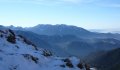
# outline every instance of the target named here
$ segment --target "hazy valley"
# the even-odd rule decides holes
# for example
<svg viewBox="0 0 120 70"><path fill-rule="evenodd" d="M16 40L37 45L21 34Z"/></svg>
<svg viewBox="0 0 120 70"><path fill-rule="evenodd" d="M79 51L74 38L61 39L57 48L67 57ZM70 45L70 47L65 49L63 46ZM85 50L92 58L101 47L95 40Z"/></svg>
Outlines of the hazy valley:
<svg viewBox="0 0 120 70"><path fill-rule="evenodd" d="M15 33L16 35L20 35L24 37L33 43L39 48L42 48L48 50L52 52L53 56L64 57L64 58L71 57L76 57L80 59L81 61L81 62L89 64L92 67L96 67L97 69L98 70L118 70L120 69L119 67L120 61L119 63L119 57L120 39L120 34L108 33L103 33L91 32L85 29L79 27L73 26L65 25L61 24L63 25L38 25L34 27L26 28L10 26L9 27L1 26L0 27L1 30L10 29L12 29ZM108 67L112 64L113 64L112 67ZM118 63L115 62L117 62L118 60ZM109 61L106 61L107 60ZM117 65L114 65L115 64Z"/></svg>

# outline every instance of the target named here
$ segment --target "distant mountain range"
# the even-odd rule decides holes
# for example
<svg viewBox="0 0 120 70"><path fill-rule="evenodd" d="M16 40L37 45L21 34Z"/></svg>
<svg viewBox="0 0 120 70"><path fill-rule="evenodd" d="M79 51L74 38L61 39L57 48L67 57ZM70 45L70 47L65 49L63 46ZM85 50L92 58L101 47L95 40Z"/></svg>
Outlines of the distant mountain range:
<svg viewBox="0 0 120 70"><path fill-rule="evenodd" d="M63 57L70 56L77 56L81 58L82 58L94 52L99 51L108 51L113 49L120 48L120 34L104 33L91 32L85 29L78 27L74 26L70 26L61 24L62 25L39 25L32 27L26 28L10 26L8 27L0 26L1 30L3 28L8 28L13 29L16 33L17 34L22 35L29 39L30 40L35 44L40 47L46 49L48 49L54 52L55 55L60 56L65 56ZM61 52L62 50L62 54Z"/></svg>
<svg viewBox="0 0 120 70"><path fill-rule="evenodd" d="M80 38L88 38L86 39L91 38L115 38L120 40L120 34L108 33L102 33L96 32L92 32L80 27L73 26L61 24L62 25L45 25L41 24L33 27L26 28L16 27L18 28L11 26L12 29L23 30L31 31L31 32L41 35L46 35L50 36L55 35L61 35L59 36L66 35L72 35L76 36Z"/></svg>

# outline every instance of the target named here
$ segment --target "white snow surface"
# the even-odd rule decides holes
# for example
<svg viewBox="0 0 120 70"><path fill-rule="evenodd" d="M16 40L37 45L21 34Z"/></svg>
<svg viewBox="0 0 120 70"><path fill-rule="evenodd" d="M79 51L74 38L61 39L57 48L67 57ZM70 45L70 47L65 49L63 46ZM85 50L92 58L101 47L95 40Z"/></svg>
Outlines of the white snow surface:
<svg viewBox="0 0 120 70"><path fill-rule="evenodd" d="M22 38L18 36L16 36L16 43L14 43L14 44L7 41L7 36L9 36L10 32L6 30L6 32L4 29L4 33L0 32L0 35L3 35L3 37L0 37L0 70L85 70L85 68L81 69L77 67L77 64L81 61L75 57L73 57L69 58L72 63L74 67L72 68L71 68L67 66L66 65L67 64L61 59L65 59L64 58L52 56L47 57L41 54L43 54L43 49L39 48L36 48L39 50L37 50L33 47L35 46L29 45L28 44L24 42ZM33 57L37 58L36 61L35 63L34 59L31 58ZM64 65L66 66L65 67L60 66L63 65Z"/></svg>

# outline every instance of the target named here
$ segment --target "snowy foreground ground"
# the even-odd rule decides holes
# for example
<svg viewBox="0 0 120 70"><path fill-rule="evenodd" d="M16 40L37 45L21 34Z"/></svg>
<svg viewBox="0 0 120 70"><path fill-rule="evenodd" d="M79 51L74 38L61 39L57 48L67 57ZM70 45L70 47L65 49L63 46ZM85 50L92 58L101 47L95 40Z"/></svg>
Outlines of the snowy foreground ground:
<svg viewBox="0 0 120 70"><path fill-rule="evenodd" d="M83 67L80 66L79 68L78 64L80 64L80 60L75 57L67 58L68 59L64 58L56 57L51 55L50 52L47 51L43 49L41 49L35 46L35 45L28 41L24 38L21 36L17 36L10 30L0 30L0 70L87 70L84 65ZM91 68L90 70L95 70Z"/></svg>

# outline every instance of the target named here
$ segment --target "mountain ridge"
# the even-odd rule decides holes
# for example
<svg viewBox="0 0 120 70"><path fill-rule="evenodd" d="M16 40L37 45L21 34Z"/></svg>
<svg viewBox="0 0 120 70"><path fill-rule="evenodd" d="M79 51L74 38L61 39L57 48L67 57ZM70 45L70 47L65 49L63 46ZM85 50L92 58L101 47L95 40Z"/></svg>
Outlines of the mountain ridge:
<svg viewBox="0 0 120 70"><path fill-rule="evenodd" d="M0 48L0 70L27 70L25 69L32 70L89 70L87 69L92 70L94 69L89 67L89 68L85 65L83 68L79 67L80 61L78 58L74 57L70 57L66 58L58 57L53 56L51 52L49 51L38 47L24 37L19 35L16 35L13 31L9 29L10 30L0 30L0 45L1 43Z"/></svg>
<svg viewBox="0 0 120 70"><path fill-rule="evenodd" d="M74 35L80 38L112 38L119 39L120 41L120 34L112 33L106 33L92 32L83 28L71 25L67 25L63 24L56 25L44 24L40 24L32 27L23 27L25 28L20 27L8 26L6 27L14 30L15 30L30 31L37 34L42 35L51 35L49 36L54 35L61 35L59 36L66 35Z"/></svg>

